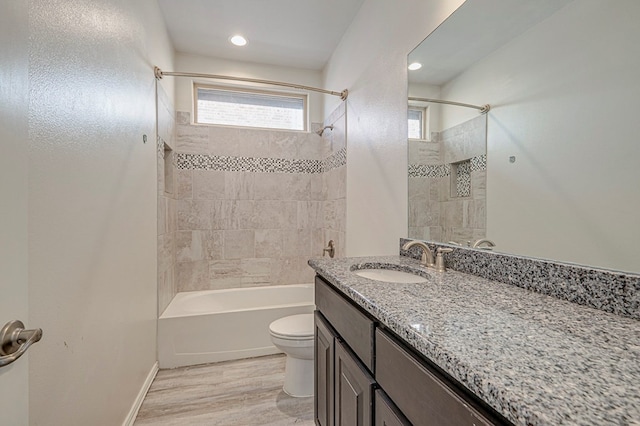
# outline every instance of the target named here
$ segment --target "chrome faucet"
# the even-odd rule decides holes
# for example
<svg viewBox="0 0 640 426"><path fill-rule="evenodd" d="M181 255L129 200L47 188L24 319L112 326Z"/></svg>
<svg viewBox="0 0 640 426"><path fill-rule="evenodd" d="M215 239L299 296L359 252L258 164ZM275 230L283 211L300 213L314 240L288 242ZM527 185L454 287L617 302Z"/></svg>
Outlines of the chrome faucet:
<svg viewBox="0 0 640 426"><path fill-rule="evenodd" d="M473 243L472 248L478 248L487 250L491 250L494 246L495 248L495 243L492 241L488 239L478 239ZM479 247L483 244L487 244L486 245L485 247Z"/></svg>
<svg viewBox="0 0 640 426"><path fill-rule="evenodd" d="M434 267L435 263L433 254L428 246L424 242L416 240L413 240L403 245L402 250L409 250L411 247L416 246L420 247L422 250L421 265L428 267Z"/></svg>

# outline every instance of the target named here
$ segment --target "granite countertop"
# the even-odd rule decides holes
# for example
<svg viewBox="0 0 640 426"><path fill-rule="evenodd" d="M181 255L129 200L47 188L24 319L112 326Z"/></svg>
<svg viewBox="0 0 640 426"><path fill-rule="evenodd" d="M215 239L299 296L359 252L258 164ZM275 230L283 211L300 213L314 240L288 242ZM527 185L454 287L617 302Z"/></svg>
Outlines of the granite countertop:
<svg viewBox="0 0 640 426"><path fill-rule="evenodd" d="M487 279L450 270L444 273L422 268L417 260L402 256L332 259L310 259L309 264L319 274L386 326L504 416L517 425L640 425L640 322ZM411 284L386 283L359 277L352 272L352 268L376 267L382 264L389 269L413 269L430 278L427 283Z"/></svg>

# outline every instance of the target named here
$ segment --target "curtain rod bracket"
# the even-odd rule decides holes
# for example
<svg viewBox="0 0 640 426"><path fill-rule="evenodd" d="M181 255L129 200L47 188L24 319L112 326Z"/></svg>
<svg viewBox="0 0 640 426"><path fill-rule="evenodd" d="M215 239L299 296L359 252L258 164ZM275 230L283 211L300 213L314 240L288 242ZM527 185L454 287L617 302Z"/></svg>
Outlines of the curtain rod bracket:
<svg viewBox="0 0 640 426"><path fill-rule="evenodd" d="M341 100L345 101L347 98L349 93L348 89L344 89L340 94L340 96Z"/></svg>
<svg viewBox="0 0 640 426"><path fill-rule="evenodd" d="M155 78L159 80L163 78L163 74L161 69L159 67L155 66L154 67L154 72Z"/></svg>

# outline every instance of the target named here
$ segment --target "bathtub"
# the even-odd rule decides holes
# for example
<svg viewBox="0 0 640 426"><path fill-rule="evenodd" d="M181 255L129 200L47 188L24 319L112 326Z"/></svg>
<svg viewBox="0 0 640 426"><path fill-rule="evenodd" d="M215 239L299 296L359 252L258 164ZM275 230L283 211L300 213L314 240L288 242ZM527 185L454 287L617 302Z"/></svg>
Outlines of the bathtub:
<svg viewBox="0 0 640 426"><path fill-rule="evenodd" d="M295 314L312 313L315 308L313 284L298 284L261 287L186 292L177 294L159 318L158 327L158 355L160 368L170 368L274 354L280 352L271 342L268 325L276 319Z"/></svg>

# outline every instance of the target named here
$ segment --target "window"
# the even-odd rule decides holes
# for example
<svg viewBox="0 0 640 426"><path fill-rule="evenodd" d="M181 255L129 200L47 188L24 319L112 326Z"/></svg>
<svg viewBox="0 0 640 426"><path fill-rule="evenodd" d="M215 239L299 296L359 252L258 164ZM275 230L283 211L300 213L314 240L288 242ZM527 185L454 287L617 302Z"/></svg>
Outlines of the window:
<svg viewBox="0 0 640 426"><path fill-rule="evenodd" d="M427 112L427 108L415 107L409 107L408 112L408 138L413 139L426 139L426 130Z"/></svg>
<svg viewBox="0 0 640 426"><path fill-rule="evenodd" d="M307 96L302 94L282 93L248 89L235 89L212 86L196 85L194 87L195 98L194 121L199 124L212 124L277 129L300 130L307 130Z"/></svg>

